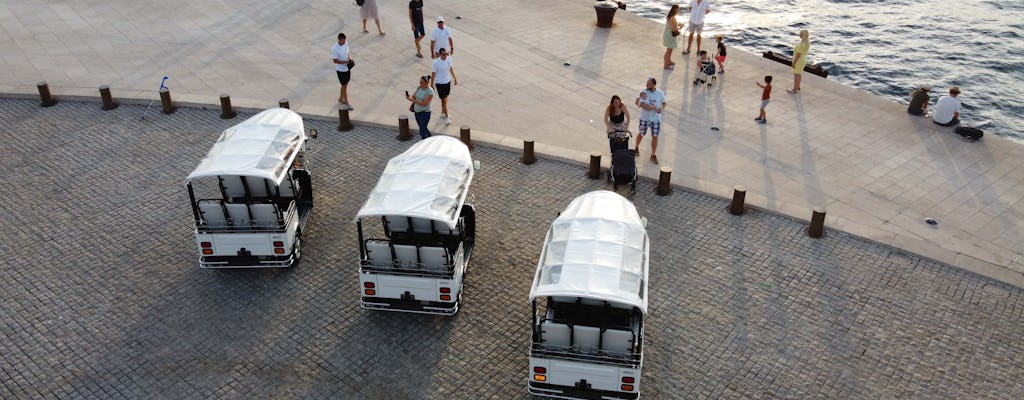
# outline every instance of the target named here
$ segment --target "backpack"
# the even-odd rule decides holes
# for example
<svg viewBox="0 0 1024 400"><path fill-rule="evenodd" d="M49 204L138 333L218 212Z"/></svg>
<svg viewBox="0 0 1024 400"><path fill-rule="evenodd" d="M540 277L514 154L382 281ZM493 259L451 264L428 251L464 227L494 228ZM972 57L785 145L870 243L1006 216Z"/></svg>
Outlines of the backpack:
<svg viewBox="0 0 1024 400"><path fill-rule="evenodd" d="M962 126L958 126L954 131L962 137L966 141L976 141L983 137L983 131L977 128L971 127Z"/></svg>
<svg viewBox="0 0 1024 400"><path fill-rule="evenodd" d="M365 1L366 0L356 0L356 4L361 7L362 6L364 5Z"/></svg>

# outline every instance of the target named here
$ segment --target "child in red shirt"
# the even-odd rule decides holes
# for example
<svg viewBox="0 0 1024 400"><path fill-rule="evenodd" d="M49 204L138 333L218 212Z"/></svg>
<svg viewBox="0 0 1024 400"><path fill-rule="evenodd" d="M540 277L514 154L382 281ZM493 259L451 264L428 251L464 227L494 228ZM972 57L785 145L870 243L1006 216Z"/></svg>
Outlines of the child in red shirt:
<svg viewBox="0 0 1024 400"><path fill-rule="evenodd" d="M765 107L769 104L770 100L772 76L768 75L764 77L765 84L763 85L759 82L755 82L756 86L763 88L761 100L760 111L759 116L754 119L756 121L763 124L766 123Z"/></svg>

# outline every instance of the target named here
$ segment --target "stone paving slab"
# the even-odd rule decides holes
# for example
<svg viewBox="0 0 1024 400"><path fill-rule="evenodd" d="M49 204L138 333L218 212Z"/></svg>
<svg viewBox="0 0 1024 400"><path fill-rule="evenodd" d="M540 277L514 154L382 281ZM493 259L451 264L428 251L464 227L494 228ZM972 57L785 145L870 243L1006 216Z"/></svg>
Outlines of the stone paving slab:
<svg viewBox="0 0 1024 400"><path fill-rule="evenodd" d="M350 132L336 133L334 121L305 120L321 133L309 148L315 203L304 240L304 259L291 270L199 270L184 180L222 130L251 115L223 121L217 111L186 108L140 120L144 105L128 105L103 113L96 103L62 102L52 108L39 108L33 100L0 100L0 114L5 146L0 146L0 185L8 189L0 208L5 233L0 249L0 399L235 399L239 398L422 399L525 399L530 284L546 228L572 198L587 191L611 188L604 180L587 180L581 165L541 159L531 167L520 164L517 153L477 145L472 156L483 164L471 188L479 210L478 241L466 283L464 306L454 318L365 311L358 306L356 231L352 219L388 160L411 145L396 141L394 130L360 126ZM651 254L650 313L645 323L647 342L641 390L645 399L723 399L901 398L1019 399L1023 396L1024 294L1019 288L830 229L824 239L808 239L803 222L755 209L738 218L727 213L723 199L678 188L667 198L653 195L654 182L643 180L634 196L622 191L650 221Z"/></svg>
<svg viewBox="0 0 1024 400"><path fill-rule="evenodd" d="M813 207L826 207L834 226L891 245L904 245L925 256L1024 287L1024 155L1024 145L993 136L971 145L960 141L947 129L905 114L902 106L814 76L806 76L802 95L792 97L782 91L792 82L787 67L738 50L730 52L728 71L711 90L692 87L693 59L677 55L678 69L668 72L661 70L660 24L619 11L613 29L598 29L590 0L529 0L515 1L448 0L427 2L426 16L445 15L455 32L455 65L460 81L451 98L454 125L433 122L431 129L449 134L468 124L481 141L514 146L527 137L535 140L546 157L584 162L591 151L606 149L600 122L604 105L613 93L630 99L648 76L657 76L669 99L659 151L661 165L673 168L672 183L726 197L736 183L748 186L752 206L807 219ZM0 93L34 94L37 81L47 81L57 96L96 96L96 86L109 84L116 97L150 100L161 77L167 74L174 99L217 107L220 93L232 94L235 105L258 110L287 97L299 112L336 117L337 84L327 54L337 31L347 31L358 63L351 88L355 122L392 126L407 107L401 92L416 85L416 77L429 71L429 60L415 59L403 2L380 2L385 36L361 33L358 9L352 2L326 0L286 3L264 0L241 6L224 0L159 3L127 1L52 3L0 1L1 51L4 68L0 68ZM752 123L760 93L753 83L767 73L776 76L776 86L767 126ZM643 161L640 174L656 179L659 166ZM940 221L936 228L923 223L929 217Z"/></svg>

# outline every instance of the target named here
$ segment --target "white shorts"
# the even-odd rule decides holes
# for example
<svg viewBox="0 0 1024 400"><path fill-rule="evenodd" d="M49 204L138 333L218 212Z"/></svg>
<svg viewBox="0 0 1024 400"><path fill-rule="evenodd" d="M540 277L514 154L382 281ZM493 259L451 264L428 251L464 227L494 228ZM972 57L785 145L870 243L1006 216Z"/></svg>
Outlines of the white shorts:
<svg viewBox="0 0 1024 400"><path fill-rule="evenodd" d="M703 24L697 24L689 23L687 28L690 33L701 33L703 28Z"/></svg>

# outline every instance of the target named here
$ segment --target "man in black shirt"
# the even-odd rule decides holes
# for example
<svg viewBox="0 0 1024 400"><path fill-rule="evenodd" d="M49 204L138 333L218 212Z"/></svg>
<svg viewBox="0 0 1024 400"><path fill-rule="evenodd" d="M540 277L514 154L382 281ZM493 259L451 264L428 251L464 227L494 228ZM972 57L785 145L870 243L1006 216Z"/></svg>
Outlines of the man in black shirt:
<svg viewBox="0 0 1024 400"><path fill-rule="evenodd" d="M421 52L421 46L420 42L425 35L425 31L423 19L423 0L411 0L409 3L409 15L417 51L416 56L420 58L424 58Z"/></svg>

